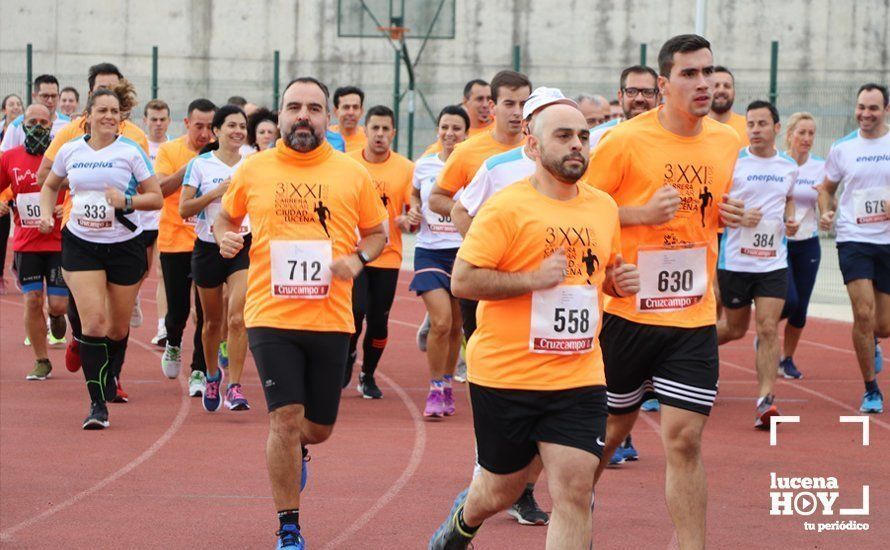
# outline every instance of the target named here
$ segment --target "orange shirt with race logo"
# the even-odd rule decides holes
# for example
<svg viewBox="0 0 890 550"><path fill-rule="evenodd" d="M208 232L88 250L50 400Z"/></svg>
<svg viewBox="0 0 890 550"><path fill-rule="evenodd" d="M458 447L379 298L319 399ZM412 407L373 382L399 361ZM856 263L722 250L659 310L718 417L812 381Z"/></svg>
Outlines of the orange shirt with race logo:
<svg viewBox="0 0 890 550"><path fill-rule="evenodd" d="M366 160L363 149L347 154L361 163L371 174L375 189L388 213L388 240L385 248L378 258L367 265L380 268L400 269L402 262L402 237L401 230L396 222L396 218L404 213L405 207L410 205L414 163L395 152L391 152L388 158L382 163L372 163Z"/></svg>
<svg viewBox="0 0 890 550"><path fill-rule="evenodd" d="M534 337L540 329L532 329L533 307L543 294L527 294L503 300L480 301L477 314L478 326L467 347L468 377L472 383L493 388L531 390L557 390L605 384L603 360L598 338L601 326L603 297L602 288L606 268L620 251L620 227L616 202L603 192L579 184L577 197L566 201L555 200L538 192L526 178L502 190L489 199L474 220L457 256L476 267L504 272L530 272L538 269L545 258L561 248L567 255L567 277L559 288L581 291L588 297L584 340L586 348L578 353L557 353L540 351L540 339ZM578 321L577 308L582 300L560 300L562 307L552 310L555 316L568 315L573 323ZM547 324L566 322L546 315Z"/></svg>
<svg viewBox="0 0 890 550"><path fill-rule="evenodd" d="M86 133L86 119L82 116L72 121L58 132L45 152L43 156L53 162L59 150L65 143L78 138ZM147 155L149 153L149 149L147 137L141 128L128 120L123 120L119 127L119 133L138 144ZM69 217L72 206L71 194L67 194L63 206L62 226L66 224Z"/></svg>
<svg viewBox="0 0 890 550"><path fill-rule="evenodd" d="M586 178L589 184L610 194L620 207L644 205L659 188L665 185L672 185L680 194L681 202L675 218L666 224L655 226L622 226L623 261L639 265L638 256L640 249L644 249L648 256L681 250L684 257L693 250L703 251L697 269L706 272L693 274L702 286L689 284L703 290L697 295L687 295L680 301L649 301L638 308L637 297L606 298L605 311L640 324L690 328L716 324L716 304L712 286L718 254L716 238L719 222L717 205L731 187L733 170L740 146L736 133L726 125L704 116L701 131L696 137L683 137L672 133L663 127L657 116L663 107L659 107L618 125L606 133L592 154ZM664 280L665 287L671 287L674 281ZM647 275L641 267L641 278Z"/></svg>
<svg viewBox="0 0 890 550"><path fill-rule="evenodd" d="M525 137L520 143L512 145L506 145L495 140L493 130L479 134L457 145L445 164L436 182L438 186L454 194L462 188L469 184L484 161L493 156L516 148L525 144Z"/></svg>
<svg viewBox="0 0 890 550"><path fill-rule="evenodd" d="M181 190L181 186L175 192L165 198L161 214L157 244L159 251L166 253L189 252L193 250L196 237L194 223L186 223L179 213L179 209ZM188 147L187 136L183 135L176 139L165 142L159 147L154 166L159 178L173 174L188 164L190 160L197 156L197 152Z"/></svg>
<svg viewBox="0 0 890 550"><path fill-rule="evenodd" d="M349 153L363 149L367 143L367 137L363 126L356 126L356 131L353 135L348 136L341 131L339 125L330 125L329 130L339 133L343 137L345 145L346 152Z"/></svg>
<svg viewBox="0 0 890 550"><path fill-rule="evenodd" d="M368 229L383 223L388 217L368 171L353 159L335 150L326 142L310 153L297 153L278 140L275 147L248 157L236 171L221 204L230 216L237 219L249 214L252 237L247 295L244 313L246 326L311 331L353 333L354 327L351 298L352 281L331 277L326 297L301 298L273 296L273 248L283 242L330 243L332 260L354 253L359 239L356 228ZM290 262L292 275L301 258L295 256Z"/></svg>
<svg viewBox="0 0 890 550"><path fill-rule="evenodd" d="M493 128L494 124L494 117L487 125L474 128L470 128L467 134L467 138L471 138ZM437 140L426 149L420 157L428 156L430 154L437 153L442 151L441 143Z"/></svg>
<svg viewBox="0 0 890 550"><path fill-rule="evenodd" d="M750 145L749 139L747 133L747 126L746 117L731 111L729 120L725 124L733 128L738 135L741 143L740 148Z"/></svg>

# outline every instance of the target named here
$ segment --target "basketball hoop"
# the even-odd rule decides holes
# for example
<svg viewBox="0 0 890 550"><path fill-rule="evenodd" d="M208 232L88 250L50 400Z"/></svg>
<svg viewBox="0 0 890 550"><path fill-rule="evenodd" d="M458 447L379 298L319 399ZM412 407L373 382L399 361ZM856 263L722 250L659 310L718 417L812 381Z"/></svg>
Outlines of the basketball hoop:
<svg viewBox="0 0 890 550"><path fill-rule="evenodd" d="M378 30L389 35L390 39L394 41L401 41L406 33L410 31L407 27L395 26L379 26Z"/></svg>

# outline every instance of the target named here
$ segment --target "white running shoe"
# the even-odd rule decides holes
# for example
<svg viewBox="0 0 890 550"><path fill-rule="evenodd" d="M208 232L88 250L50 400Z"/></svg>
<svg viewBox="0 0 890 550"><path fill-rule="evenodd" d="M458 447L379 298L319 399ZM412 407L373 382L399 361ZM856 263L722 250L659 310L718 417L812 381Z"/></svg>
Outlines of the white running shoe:
<svg viewBox="0 0 890 550"><path fill-rule="evenodd" d="M173 346L168 343L165 347L164 355L161 360L161 364L162 370L165 376L170 379L176 379L179 375L182 365L181 350L181 346Z"/></svg>
<svg viewBox="0 0 890 550"><path fill-rule="evenodd" d="M130 326L134 328L140 327L143 323L144 318L143 313L141 309L141 302L139 297L137 295L132 314L131 312Z"/></svg>
<svg viewBox="0 0 890 550"><path fill-rule="evenodd" d="M157 334L150 340L153 345L164 346L166 345L167 335L165 326L162 326L158 328Z"/></svg>
<svg viewBox="0 0 890 550"><path fill-rule="evenodd" d="M192 372L189 378L189 397L196 397L203 396L206 388L206 377L204 373L200 371L192 371Z"/></svg>

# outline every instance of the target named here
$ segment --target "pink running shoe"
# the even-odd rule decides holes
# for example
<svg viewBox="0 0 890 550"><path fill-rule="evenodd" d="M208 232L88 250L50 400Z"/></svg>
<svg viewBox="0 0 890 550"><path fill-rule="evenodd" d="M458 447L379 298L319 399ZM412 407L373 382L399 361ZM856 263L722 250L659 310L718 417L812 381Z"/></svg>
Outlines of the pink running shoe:
<svg viewBox="0 0 890 550"><path fill-rule="evenodd" d="M445 387L447 388L443 388L443 397L444 401L443 406L444 416L450 416L454 415L456 411L452 388Z"/></svg>
<svg viewBox="0 0 890 550"><path fill-rule="evenodd" d="M224 405L230 410L237 411L250 409L247 399L243 396L241 384L235 383L237 384L231 384L227 389Z"/></svg>
<svg viewBox="0 0 890 550"><path fill-rule="evenodd" d="M426 406L423 415L429 418L438 418L444 416L445 412L445 400L443 392L441 390L433 389L429 393L426 403Z"/></svg>

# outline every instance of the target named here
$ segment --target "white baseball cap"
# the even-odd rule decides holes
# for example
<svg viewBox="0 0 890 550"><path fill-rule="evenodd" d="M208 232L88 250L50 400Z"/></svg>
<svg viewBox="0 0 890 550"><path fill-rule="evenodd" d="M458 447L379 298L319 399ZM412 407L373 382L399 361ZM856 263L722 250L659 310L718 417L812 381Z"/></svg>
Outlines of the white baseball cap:
<svg viewBox="0 0 890 550"><path fill-rule="evenodd" d="M564 96L560 89L548 87L537 87L531 94L523 107L523 119L527 119L536 112L548 106L555 104L564 104L578 107L577 103L573 100Z"/></svg>

